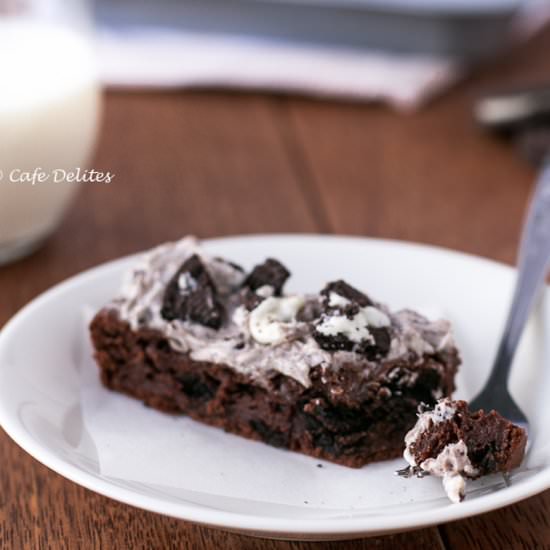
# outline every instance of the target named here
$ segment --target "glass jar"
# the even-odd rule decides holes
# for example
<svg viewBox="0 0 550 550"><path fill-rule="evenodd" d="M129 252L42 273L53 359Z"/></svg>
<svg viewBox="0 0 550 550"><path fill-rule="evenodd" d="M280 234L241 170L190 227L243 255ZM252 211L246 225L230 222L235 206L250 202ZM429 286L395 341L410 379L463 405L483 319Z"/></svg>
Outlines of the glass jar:
<svg viewBox="0 0 550 550"><path fill-rule="evenodd" d="M69 181L65 174L83 168L90 159L98 128L100 105L100 90L93 52L92 29L90 14L84 0L0 0L0 264L22 256L38 247L57 226L80 185L73 180Z"/></svg>

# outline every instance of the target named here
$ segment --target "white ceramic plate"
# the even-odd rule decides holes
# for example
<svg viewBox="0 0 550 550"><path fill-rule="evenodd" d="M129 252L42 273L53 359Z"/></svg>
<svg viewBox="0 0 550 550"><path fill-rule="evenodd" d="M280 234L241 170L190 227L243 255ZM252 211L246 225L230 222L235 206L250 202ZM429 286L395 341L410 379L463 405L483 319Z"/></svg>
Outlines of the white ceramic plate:
<svg viewBox="0 0 550 550"><path fill-rule="evenodd" d="M243 499L236 495L217 495L215 490L203 492L112 477L101 473L95 444L81 421L80 380L77 364L82 348L81 316L83 303L99 308L117 293L122 272L133 262L130 257L87 271L51 289L21 310L5 327L0 335L0 421L4 429L21 447L45 465L78 484L122 502L178 518L262 536L302 539L343 539L404 530L459 519L510 504L550 487L550 441L543 434L550 421L550 368L544 372L544 334L548 334L548 312L544 304L538 310L523 339L511 380L512 392L532 421L532 442L525 464L513 475L511 487L505 487L498 475L470 483L465 502L455 506L446 500L437 479L406 480L393 476L393 471L404 464L398 460L380 463L358 470L341 469L343 475L352 475L365 488L363 500L343 506L339 502L310 503L307 493L293 505L261 499ZM327 236L253 236L206 241L206 248L249 267L269 255L279 258L293 271L288 290L320 289L327 280L343 277L393 307L435 307L452 320L464 362L456 391L459 397L473 397L485 380L511 294L515 271L505 266L483 259L431 247L389 241ZM252 452L281 458L285 452L256 443L248 443ZM291 453L284 454L298 457L301 465L315 467L319 461ZM218 443L233 436L214 430ZM267 494L271 480L265 479ZM162 462L150 467L163 468Z"/></svg>

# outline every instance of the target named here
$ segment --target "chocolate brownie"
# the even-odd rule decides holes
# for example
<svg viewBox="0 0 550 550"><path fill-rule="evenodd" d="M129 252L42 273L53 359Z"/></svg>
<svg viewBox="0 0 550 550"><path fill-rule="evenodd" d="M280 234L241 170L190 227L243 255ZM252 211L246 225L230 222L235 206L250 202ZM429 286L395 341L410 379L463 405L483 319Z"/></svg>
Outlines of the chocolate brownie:
<svg viewBox="0 0 550 550"><path fill-rule="evenodd" d="M102 382L109 388L138 398L147 405L166 412L181 414L241 436L352 467L359 467L370 462L399 456L403 449L403 437L415 422L419 403L435 404L438 398L452 394L459 359L448 321L431 321L409 310L393 312L343 280L330 282L316 294L286 294L283 287L290 273L282 263L270 257L247 273L239 265L207 254L193 237L178 242L165 244L147 253L127 275L119 296L97 313L90 326Z"/></svg>
<svg viewBox="0 0 550 550"><path fill-rule="evenodd" d="M420 413L416 425L407 434L405 438L406 446L404 456L410 466L397 472L407 477L414 475L421 477L430 474L442 477L444 487L450 499L454 502L460 502L464 498L465 478L473 479L493 473L501 472L506 473L520 465L524 455L527 438L525 430L511 423L493 410L486 414L483 410L471 412L466 401L456 401L446 398L439 401L434 408Z"/></svg>

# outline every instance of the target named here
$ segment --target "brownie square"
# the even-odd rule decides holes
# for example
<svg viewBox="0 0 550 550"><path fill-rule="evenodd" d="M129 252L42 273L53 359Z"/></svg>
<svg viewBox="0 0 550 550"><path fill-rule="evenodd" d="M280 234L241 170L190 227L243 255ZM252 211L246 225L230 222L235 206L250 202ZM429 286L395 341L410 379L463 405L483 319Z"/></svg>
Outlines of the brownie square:
<svg viewBox="0 0 550 550"><path fill-rule="evenodd" d="M434 404L441 397L451 395L460 359L447 321L432 322L409 310L394 313L342 280L329 283L319 293L306 295L284 295L283 286L290 273L281 263L271 257L248 273L234 263L207 255L195 240L189 238L154 249L128 274L120 295L96 314L90 328L102 382L107 387L139 399L149 406L168 413L184 414L196 420L251 439L351 467L360 467L370 462L396 457L403 452L403 437L414 424L419 403Z"/></svg>

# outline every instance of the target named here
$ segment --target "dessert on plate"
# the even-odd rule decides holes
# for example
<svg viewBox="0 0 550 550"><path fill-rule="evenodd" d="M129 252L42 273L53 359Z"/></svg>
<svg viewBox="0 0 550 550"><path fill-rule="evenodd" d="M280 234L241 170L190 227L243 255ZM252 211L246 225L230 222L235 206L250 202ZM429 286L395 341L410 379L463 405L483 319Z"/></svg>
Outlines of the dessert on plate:
<svg viewBox="0 0 550 550"><path fill-rule="evenodd" d="M277 259L269 258L247 271L233 262L208 254L193 237L157 247L141 257L127 275L118 296L97 313L91 324L91 335L103 385L141 400L148 406L170 413L183 413L196 420L254 440L353 467L402 455L404 435L414 426L419 404L435 405L439 398L451 396L460 359L447 320L430 321L412 310L392 311L361 290L341 280L328 282L320 291L307 294L285 292L284 286L291 273Z"/></svg>
<svg viewBox="0 0 550 550"><path fill-rule="evenodd" d="M526 431L508 421L494 410L486 413L482 410L471 412L466 401L454 401L449 398L443 398L433 407L420 413L416 424L406 435L404 457L409 466L397 473L408 477L414 475L421 477L431 474L442 478L443 486L451 501L458 502L464 500L466 478L473 479L493 473L507 473L520 465L525 451L527 436Z"/></svg>

